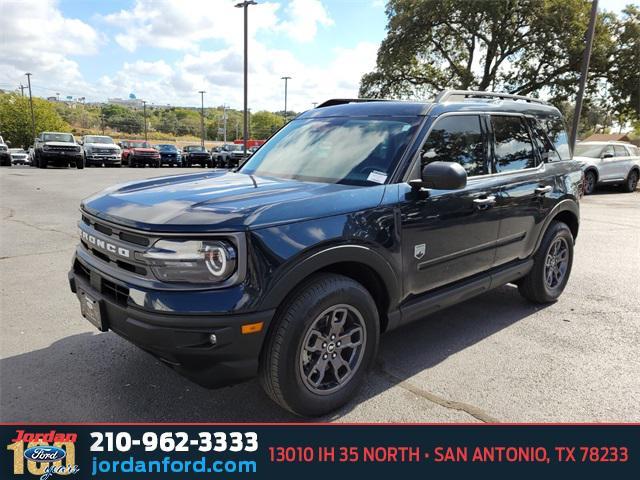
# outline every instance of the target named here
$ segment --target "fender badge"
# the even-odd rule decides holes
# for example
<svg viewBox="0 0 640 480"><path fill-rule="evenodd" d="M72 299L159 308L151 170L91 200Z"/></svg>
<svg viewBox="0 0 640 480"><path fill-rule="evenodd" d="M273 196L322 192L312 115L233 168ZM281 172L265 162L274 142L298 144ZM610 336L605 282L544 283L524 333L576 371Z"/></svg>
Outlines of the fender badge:
<svg viewBox="0 0 640 480"><path fill-rule="evenodd" d="M418 244L420 245L415 245L414 250L414 256L416 259L420 259L425 255L426 249L426 245L424 244Z"/></svg>

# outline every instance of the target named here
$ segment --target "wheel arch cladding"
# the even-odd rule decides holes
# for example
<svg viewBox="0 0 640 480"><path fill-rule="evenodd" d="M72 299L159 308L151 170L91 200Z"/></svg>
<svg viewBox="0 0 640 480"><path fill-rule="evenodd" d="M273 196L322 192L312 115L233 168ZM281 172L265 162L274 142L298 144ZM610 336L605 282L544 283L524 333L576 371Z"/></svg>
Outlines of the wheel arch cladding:
<svg viewBox="0 0 640 480"><path fill-rule="evenodd" d="M399 302L400 290L400 280L391 266L382 256L365 247L352 245L353 246L334 247L315 253L298 262L289 269L276 281L274 286L266 296L270 300L263 308L278 308L290 295L294 294L298 286L312 276L319 273L336 273L352 279L361 284L371 295L377 306L381 323L380 328L383 332L387 326L389 309Z"/></svg>

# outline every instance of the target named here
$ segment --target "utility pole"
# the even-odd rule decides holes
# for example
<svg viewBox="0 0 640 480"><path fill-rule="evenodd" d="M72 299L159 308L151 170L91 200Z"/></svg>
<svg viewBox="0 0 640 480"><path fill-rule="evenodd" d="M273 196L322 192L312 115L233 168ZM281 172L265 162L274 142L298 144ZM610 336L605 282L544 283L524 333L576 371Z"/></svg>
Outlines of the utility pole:
<svg viewBox="0 0 640 480"><path fill-rule="evenodd" d="M573 122L570 139L572 152L574 150L577 139L578 133L579 122L583 103L584 93L586 85L594 35L597 16L598 0L592 0L590 19L586 35L586 43L582 61L580 82L576 100L576 104L574 112Z"/></svg>
<svg viewBox="0 0 640 480"><path fill-rule="evenodd" d="M205 136L204 121L204 99L203 101L205 91L198 91L201 95L201 145L203 149L204 147Z"/></svg>
<svg viewBox="0 0 640 480"><path fill-rule="evenodd" d="M318 104L318 102L312 102L313 108L316 108Z"/></svg>
<svg viewBox="0 0 640 480"><path fill-rule="evenodd" d="M146 142L148 138L147 131L147 122L146 109L146 105L147 101L143 100L142 99L143 106L144 126L144 132L145 142Z"/></svg>
<svg viewBox="0 0 640 480"><path fill-rule="evenodd" d="M227 106L223 104L223 129L224 133L223 142L225 145L227 142Z"/></svg>
<svg viewBox="0 0 640 480"><path fill-rule="evenodd" d="M27 87L22 85L21 83L19 86L19 87L21 91L21 96L24 97L24 91Z"/></svg>
<svg viewBox="0 0 640 480"><path fill-rule="evenodd" d="M35 123L35 118L33 106L32 92L30 79L31 73L24 73L27 77L28 83L29 96L30 106L31 115L32 127L32 141L34 141L36 136Z"/></svg>
<svg viewBox="0 0 640 480"><path fill-rule="evenodd" d="M243 140L243 158L247 156L248 125L248 6L258 4L253 0L246 0L235 5L236 8L244 8L244 111Z"/></svg>
<svg viewBox="0 0 640 480"><path fill-rule="evenodd" d="M293 77L288 76L284 76L280 78L285 81L284 98L284 122L286 125L287 121L287 98L288 80L292 78Z"/></svg>

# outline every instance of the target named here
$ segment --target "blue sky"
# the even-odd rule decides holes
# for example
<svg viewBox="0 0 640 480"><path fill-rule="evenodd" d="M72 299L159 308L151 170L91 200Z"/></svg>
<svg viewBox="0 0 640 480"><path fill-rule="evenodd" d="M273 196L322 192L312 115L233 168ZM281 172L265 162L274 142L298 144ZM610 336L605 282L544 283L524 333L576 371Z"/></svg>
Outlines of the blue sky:
<svg viewBox="0 0 640 480"><path fill-rule="evenodd" d="M48 96L60 92L62 96L86 97L88 101L103 101L111 97L127 97L131 92L151 103L195 106L199 104L198 90L206 90L205 103L209 106L226 104L239 109L242 104L242 11L233 7L237 0L0 0L0 17L4 20L0 33L0 88L13 89L25 81L24 72L31 71L35 95ZM250 8L250 104L253 109L280 110L283 102L283 74L293 77L289 84L289 107L298 111L331 97L356 96L361 75L374 68L377 49L385 34L386 17L383 0L259 0L259 4ZM600 0L601 9L620 11L629 0Z"/></svg>
<svg viewBox="0 0 640 480"><path fill-rule="evenodd" d="M21 39L11 68L0 70L0 89L25 81L22 72L32 70L34 91L39 95L85 96L89 100L103 100L109 97L125 97L131 92L154 103L188 105L197 105L199 98L197 90L207 90L206 102L213 105L226 103L239 108L242 101L242 11L233 8L234 0L125 0L107 1L69 0L0 0L0 15L15 18L14 27L22 31L0 33L3 49L13 37ZM311 103L333 96L356 95L360 77L374 67L377 48L385 33L386 17L381 0L264 0L250 8L251 47L250 98L254 108L280 109L283 97L281 75L291 76L289 105L296 110L307 109ZM34 16L50 24L45 32L34 32L25 25L28 15L35 24ZM56 45L61 37L67 38L69 45ZM7 45L7 51L14 51L13 45ZM29 64L30 55L35 56L33 64Z"/></svg>

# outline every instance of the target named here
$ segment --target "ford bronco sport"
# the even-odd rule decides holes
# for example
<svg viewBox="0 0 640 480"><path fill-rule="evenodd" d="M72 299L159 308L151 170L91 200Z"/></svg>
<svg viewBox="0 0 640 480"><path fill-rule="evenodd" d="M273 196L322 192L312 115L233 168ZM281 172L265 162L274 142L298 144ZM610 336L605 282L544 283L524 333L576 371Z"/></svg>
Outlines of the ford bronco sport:
<svg viewBox="0 0 640 480"><path fill-rule="evenodd" d="M578 229L582 176L579 163L572 160L559 110L536 99L484 92L446 91L432 103L350 100L331 100L295 118L271 138L236 172L206 172L150 179L114 187L81 202L80 239L69 275L71 289L79 298L83 315L102 331L114 331L201 385L212 387L233 383L258 375L265 390L281 406L299 415L320 416L341 406L354 396L375 356L380 334L502 285L513 282L526 299L539 303L553 302L562 294L570 275Z"/></svg>

